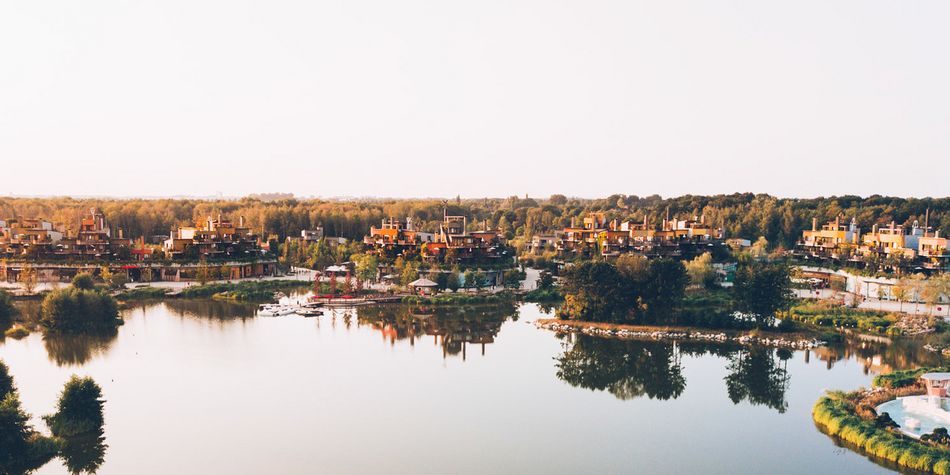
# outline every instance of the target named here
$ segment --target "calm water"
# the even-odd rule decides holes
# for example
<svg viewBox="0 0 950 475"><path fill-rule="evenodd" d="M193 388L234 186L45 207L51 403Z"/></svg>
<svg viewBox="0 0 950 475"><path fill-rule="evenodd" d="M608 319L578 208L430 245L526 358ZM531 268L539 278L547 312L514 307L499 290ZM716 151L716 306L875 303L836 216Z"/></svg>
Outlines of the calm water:
<svg viewBox="0 0 950 475"><path fill-rule="evenodd" d="M173 301L129 309L118 334L48 339L39 334L0 343L0 356L11 367L25 407L44 430L38 415L52 413L59 390L71 374L90 375L102 385L106 399L105 452L99 473L837 473L878 473L890 470L836 445L813 425L809 409L826 388L850 389L869 384L875 371L917 363L918 352L866 343L808 352L742 349L736 346L613 341L584 337L559 337L528 323L544 315L536 306L439 310L402 306L366 309L332 317L253 317L253 307L209 301ZM72 465L96 466L95 444L82 448ZM68 470L62 459L54 459L37 473L63 473Z"/></svg>

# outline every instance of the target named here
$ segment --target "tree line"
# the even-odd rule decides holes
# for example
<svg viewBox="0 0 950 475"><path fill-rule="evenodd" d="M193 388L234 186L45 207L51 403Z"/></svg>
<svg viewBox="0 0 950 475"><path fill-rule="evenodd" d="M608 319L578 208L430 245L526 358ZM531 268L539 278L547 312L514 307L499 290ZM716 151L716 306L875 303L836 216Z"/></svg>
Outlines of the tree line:
<svg viewBox="0 0 950 475"><path fill-rule="evenodd" d="M556 195L545 198L522 197L466 199L373 199L342 201L282 199L268 200L252 198L212 200L190 199L154 199L0 198L0 219L16 216L44 218L76 228L81 217L90 207L101 208L114 228L122 228L128 237L167 235L171 229L220 212L234 220L243 215L250 228L283 238L298 235L301 230L322 226L326 235L359 239L384 217L412 218L417 229L435 231L444 213L468 216L471 229L487 227L500 229L509 238L523 243L534 235L561 229L590 212L605 212L609 220L642 222L645 217L656 225L667 215L683 218L704 215L708 223L723 228L727 237L753 239L763 236L774 246L792 247L814 218L823 223L841 215L848 219L855 217L862 226L893 221L907 227L917 220L922 226L929 209L929 225L950 232L950 198L921 198L837 196L804 199L775 197L766 194L736 193L725 195L687 195L669 198L616 194L600 199L582 199Z"/></svg>

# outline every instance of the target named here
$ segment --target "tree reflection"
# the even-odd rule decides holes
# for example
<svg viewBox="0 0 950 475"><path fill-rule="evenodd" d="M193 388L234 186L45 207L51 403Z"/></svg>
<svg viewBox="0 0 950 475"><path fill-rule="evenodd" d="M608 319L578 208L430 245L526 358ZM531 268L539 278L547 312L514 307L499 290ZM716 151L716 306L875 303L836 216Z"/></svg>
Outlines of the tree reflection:
<svg viewBox="0 0 950 475"><path fill-rule="evenodd" d="M753 405L764 405L783 413L787 410L788 404L785 398L789 380L786 368L778 364L774 349L768 348L753 348L741 350L729 358L730 362L727 368L730 373L725 379L729 398L736 404L744 400Z"/></svg>
<svg viewBox="0 0 950 475"><path fill-rule="evenodd" d="M577 335L575 340L563 354L556 358L557 376L572 386L595 390L605 390L620 399L627 400L645 395L652 399L666 400L678 397L686 388L678 351L674 343L651 341L627 341L604 339L582 335Z"/></svg>
<svg viewBox="0 0 950 475"><path fill-rule="evenodd" d="M359 325L367 325L379 331L388 343L394 346L397 341L407 340L411 346L424 337L431 336L436 345L442 348L443 357L460 355L464 361L467 356L468 346L472 344L479 345L480 353L485 355L486 345L493 343L504 322L510 318L514 319L518 315L513 305L499 305L442 306L410 305L363 307L359 310L358 319Z"/></svg>
<svg viewBox="0 0 950 475"><path fill-rule="evenodd" d="M106 352L115 340L118 334L115 328L102 331L89 331L81 333L73 333L47 332L43 338L45 347L48 354L48 358L58 366L80 365L85 363L95 356Z"/></svg>
<svg viewBox="0 0 950 475"><path fill-rule="evenodd" d="M66 467L71 474L95 473L103 463L107 447L102 427L98 431L82 435L64 438L61 445L60 454L64 461Z"/></svg>

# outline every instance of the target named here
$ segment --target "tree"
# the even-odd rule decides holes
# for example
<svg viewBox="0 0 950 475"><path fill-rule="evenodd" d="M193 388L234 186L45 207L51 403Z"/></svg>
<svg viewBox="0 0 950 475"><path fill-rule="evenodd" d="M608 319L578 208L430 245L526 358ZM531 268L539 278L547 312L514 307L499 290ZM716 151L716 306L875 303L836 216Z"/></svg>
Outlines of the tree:
<svg viewBox="0 0 950 475"><path fill-rule="evenodd" d="M25 264L21 269L18 278L21 283L28 294L32 294L38 283L38 277L34 268L29 264Z"/></svg>
<svg viewBox="0 0 950 475"><path fill-rule="evenodd" d="M715 271L712 266L712 253L706 252L690 261L686 265L687 272L693 285L706 287L709 288L715 285L716 275Z"/></svg>
<svg viewBox="0 0 950 475"><path fill-rule="evenodd" d="M419 278L419 273L417 264L412 263L407 263L404 267L401 276L401 282L403 286L407 286L411 283Z"/></svg>
<svg viewBox="0 0 950 475"><path fill-rule="evenodd" d="M480 291L485 285L486 275L480 270L475 272L474 276L473 285L475 289Z"/></svg>
<svg viewBox="0 0 950 475"><path fill-rule="evenodd" d="M357 254L350 257L355 264L355 268L357 277L365 281L375 281L378 267L378 260L376 254Z"/></svg>
<svg viewBox="0 0 950 475"><path fill-rule="evenodd" d="M467 269L463 275L464 285L465 288L473 288L475 284L476 277L475 272L471 269Z"/></svg>
<svg viewBox="0 0 950 475"><path fill-rule="evenodd" d="M72 278L71 284L75 289L84 290L95 290L95 282L91 274L87 273L79 273Z"/></svg>
<svg viewBox="0 0 950 475"><path fill-rule="evenodd" d="M211 278L211 274L210 269L206 262L204 258L202 258L199 263L196 269L195 278L199 285L204 285L208 283Z"/></svg>
<svg viewBox="0 0 950 475"><path fill-rule="evenodd" d="M50 330L69 332L102 329L113 329L121 323L118 314L118 304L112 296L97 290L91 282L91 276L87 274L78 274L73 280L73 285L68 288L54 290L45 297L40 307L40 323Z"/></svg>
<svg viewBox="0 0 950 475"><path fill-rule="evenodd" d="M562 290L565 296L565 302L559 311L559 317L588 321L617 322L625 319L633 305L634 292L630 281L623 278L615 266L608 263L586 261L567 268L562 277Z"/></svg>
<svg viewBox="0 0 950 475"><path fill-rule="evenodd" d="M539 271L539 277L537 283L537 288L543 290L549 289L554 287L555 283L555 279L552 273L546 270Z"/></svg>
<svg viewBox="0 0 950 475"><path fill-rule="evenodd" d="M446 287L454 292L458 291L460 287L460 277L459 271L457 267L453 267L452 271L448 275L446 285Z"/></svg>
<svg viewBox="0 0 950 475"><path fill-rule="evenodd" d="M16 389L13 378L10 374L8 367L4 361L0 360L0 400L6 397L8 394L16 391Z"/></svg>
<svg viewBox="0 0 950 475"><path fill-rule="evenodd" d="M676 319L675 310L683 300L689 279L685 266L679 261L668 259L649 260L648 276L646 280L641 283L640 297L641 305L644 309L647 317L654 321L666 319L672 321Z"/></svg>
<svg viewBox="0 0 950 475"><path fill-rule="evenodd" d="M96 431L101 429L104 424L102 391L92 378L73 375L65 385L57 405L57 413L43 417L54 436L69 437Z"/></svg>
<svg viewBox="0 0 950 475"><path fill-rule="evenodd" d="M935 307L940 301L943 290L942 284L938 278L934 277L926 280L922 284L921 298L924 300L927 305L930 314L932 315Z"/></svg>
<svg viewBox="0 0 950 475"><path fill-rule="evenodd" d="M100 277L105 284L110 284L111 280L112 280L113 274L109 268L110 267L105 265L101 266L100 273Z"/></svg>
<svg viewBox="0 0 950 475"><path fill-rule="evenodd" d="M13 381L4 362L0 360L0 473L22 473L38 467L46 463L56 452L55 444L46 438L39 435L29 423L30 417L23 409Z"/></svg>
<svg viewBox="0 0 950 475"><path fill-rule="evenodd" d="M766 256L768 252L768 248L769 242L764 236L760 236L752 245L749 252L755 258L761 258Z"/></svg>
<svg viewBox="0 0 950 475"><path fill-rule="evenodd" d="M505 288L510 289L516 289L520 288L522 282L526 276L525 272L518 269L511 269L506 271L503 276Z"/></svg>
<svg viewBox="0 0 950 475"><path fill-rule="evenodd" d="M899 301L899 311L903 313L903 304L906 300L908 296L910 289L910 285L906 278L900 278L891 288L891 293L894 298Z"/></svg>
<svg viewBox="0 0 950 475"><path fill-rule="evenodd" d="M17 313L16 307L13 304L12 298L10 294L3 290L0 290L0 322L10 322ZM2 398L2 393L0 393L0 398Z"/></svg>
<svg viewBox="0 0 950 475"><path fill-rule="evenodd" d="M768 327L773 325L776 311L785 309L792 302L791 283L788 268L780 264L765 264L749 263L741 266L737 269L733 289L737 309L743 312L751 314L756 323L761 327Z"/></svg>

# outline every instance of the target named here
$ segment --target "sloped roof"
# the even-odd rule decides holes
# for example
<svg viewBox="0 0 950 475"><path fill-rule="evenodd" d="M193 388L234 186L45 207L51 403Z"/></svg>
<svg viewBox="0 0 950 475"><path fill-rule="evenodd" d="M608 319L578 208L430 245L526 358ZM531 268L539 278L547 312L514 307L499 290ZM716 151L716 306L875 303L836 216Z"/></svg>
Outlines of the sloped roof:
<svg viewBox="0 0 950 475"><path fill-rule="evenodd" d="M408 284L411 287L437 287L438 285L437 283L425 278L420 278Z"/></svg>

